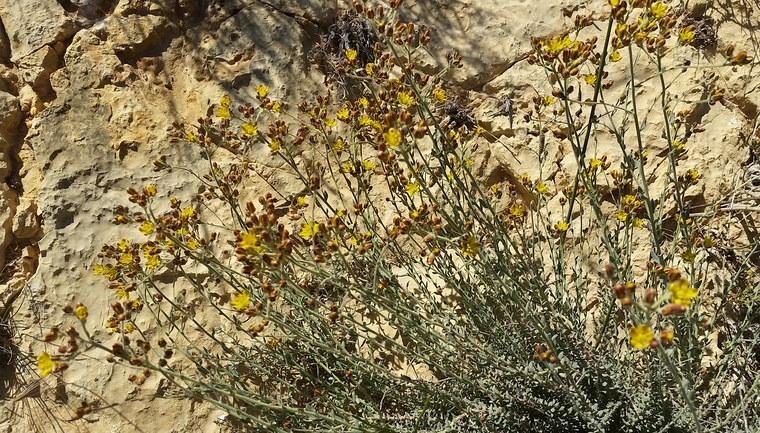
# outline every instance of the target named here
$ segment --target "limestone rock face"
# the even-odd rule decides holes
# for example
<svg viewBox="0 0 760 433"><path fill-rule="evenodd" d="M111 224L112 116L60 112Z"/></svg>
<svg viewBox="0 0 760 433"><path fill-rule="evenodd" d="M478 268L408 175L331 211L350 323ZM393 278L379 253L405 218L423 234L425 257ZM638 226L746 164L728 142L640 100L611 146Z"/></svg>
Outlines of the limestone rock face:
<svg viewBox="0 0 760 433"><path fill-rule="evenodd" d="M67 14L60 4L54 0L21 0L17 1L0 3L0 18L2 22L10 44L11 54L11 61L15 62L24 57L47 45L70 38L76 31L75 22Z"/></svg>
<svg viewBox="0 0 760 433"><path fill-rule="evenodd" d="M55 77L56 88L61 89L71 85L76 89L101 88L107 84L124 84L124 67L114 51L92 32L88 30L82 30L74 37L72 42L66 51L64 58L67 67L59 72L62 72Z"/></svg>
<svg viewBox="0 0 760 433"><path fill-rule="evenodd" d="M133 14L125 16L112 15L97 26L104 26L102 36L115 52L128 54L134 58L140 58L149 48L159 52L177 35L177 29L166 17L157 15L138 15Z"/></svg>
<svg viewBox="0 0 760 433"><path fill-rule="evenodd" d="M18 130L21 119L21 113L18 100L8 93L0 92L0 179L6 179L5 183L0 183L0 267L5 265L5 249L13 239L12 230L12 220L16 210L17 194L6 181L12 174L12 157L11 153L13 146L19 137Z"/></svg>
<svg viewBox="0 0 760 433"><path fill-rule="evenodd" d="M320 0L308 2L297 2L286 0L262 0L261 2L272 7L279 12L297 19L301 18L305 20L316 24L322 27L329 26L336 17L338 8L338 0Z"/></svg>
<svg viewBox="0 0 760 433"><path fill-rule="evenodd" d="M544 2L530 2L530 6L521 2L468 0L416 2L410 4L410 12L401 14L403 19L410 19L418 25L430 28L432 38L430 46L431 58L427 55L421 58L422 65L428 65L434 71L437 65L444 65L446 52L456 51L462 56L463 68L454 70L450 78L454 82L468 89L481 86L497 76L519 61L525 59L531 50L530 36L544 37L555 33L571 24L563 12L567 8L582 10L587 7L585 3L571 0Z"/></svg>
<svg viewBox="0 0 760 433"><path fill-rule="evenodd" d="M40 229L37 206L36 201L29 198L21 198L13 218L12 232L16 239L29 239L34 237L39 233Z"/></svg>

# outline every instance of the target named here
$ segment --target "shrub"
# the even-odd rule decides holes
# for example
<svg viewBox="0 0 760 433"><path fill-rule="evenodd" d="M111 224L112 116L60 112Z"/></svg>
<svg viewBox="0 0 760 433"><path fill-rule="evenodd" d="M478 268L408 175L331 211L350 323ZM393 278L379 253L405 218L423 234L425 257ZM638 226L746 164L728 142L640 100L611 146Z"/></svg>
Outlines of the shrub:
<svg viewBox="0 0 760 433"><path fill-rule="evenodd" d="M663 66L663 58L694 39L693 26L680 27L676 11L660 2L612 0L604 40L579 38L594 22L579 15L574 33L536 40L529 62L543 67L554 92L536 97L527 118L541 146L538 153L542 171L550 164L545 151L548 129L560 126L578 167L567 189L547 178L520 176L483 186L472 169L487 135L462 105L448 99L444 75L462 62L454 53L440 72L432 77L414 70L415 52L424 50L430 35L396 19L398 0L376 10L360 7L362 40L378 39L371 53L340 44L341 58L321 56L345 82L361 83L363 91L356 100L302 102L293 117L259 85L257 104L235 105L223 96L213 118L203 118L193 127L176 123L176 137L197 146L209 163L209 172L197 178L204 190L189 205L172 198L162 213L154 184L127 191L138 209L116 206L115 222L136 226L147 240L104 245L96 273L105 276L116 298L107 325L115 340L106 344L91 339L86 305L63 307L82 321L81 331L69 327L56 355L40 354L42 374L61 370L87 350L107 351L109 361L133 365L137 372L128 379L140 386L151 373L163 376L184 395L208 401L230 414L226 422L253 431L709 431L758 428L757 296L760 285L752 269L759 243L723 245L709 233L731 218L730 210L710 205L697 214L690 205L690 190L702 180L698 171L682 168L696 127L688 122L693 106L718 102L724 90L708 86L705 100L689 102L667 94L673 69ZM303 192L286 197L274 191L248 202L247 177L258 174L246 155L262 148L281 160L303 184ZM665 154L650 156L642 132L654 116L662 116ZM658 89L657 105L643 107L637 95L645 62L658 72L645 80ZM166 292L165 280L178 281L203 302L190 305ZM596 156L594 142L607 133L620 145L618 155ZM241 162L224 167L213 159L220 146L240 155ZM753 59L728 47L726 65L741 66ZM626 89L620 98L607 74L614 63ZM215 313L220 321L214 327L198 320L197 309ZM711 334L722 332L721 356L711 356ZM178 170L164 157L154 162L156 170ZM731 250L732 263L715 259ZM148 327L140 327L137 317L150 318ZM58 341L59 332L51 332L45 340Z"/></svg>

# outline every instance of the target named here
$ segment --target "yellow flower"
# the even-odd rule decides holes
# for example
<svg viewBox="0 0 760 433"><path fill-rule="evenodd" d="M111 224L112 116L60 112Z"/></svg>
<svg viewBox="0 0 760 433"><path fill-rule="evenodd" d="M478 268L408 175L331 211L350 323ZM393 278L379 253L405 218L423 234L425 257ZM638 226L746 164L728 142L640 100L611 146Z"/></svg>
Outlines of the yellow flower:
<svg viewBox="0 0 760 433"><path fill-rule="evenodd" d="M220 104L225 107L229 107L231 103L231 102L230 98L226 95L220 98Z"/></svg>
<svg viewBox="0 0 760 433"><path fill-rule="evenodd" d="M297 205L300 207L304 207L308 206L308 202L305 196L298 196L297 199Z"/></svg>
<svg viewBox="0 0 760 433"><path fill-rule="evenodd" d="M563 50L572 46L574 43L567 35L563 36L559 35L546 42L546 47L549 53L553 55L557 55Z"/></svg>
<svg viewBox="0 0 760 433"><path fill-rule="evenodd" d="M274 113L280 113L282 107L280 102L279 101L275 101L271 106L271 111Z"/></svg>
<svg viewBox="0 0 760 433"><path fill-rule="evenodd" d="M642 228L644 224L642 219L635 217L633 220L633 226L637 228Z"/></svg>
<svg viewBox="0 0 760 433"><path fill-rule="evenodd" d="M239 311L242 311L246 309L250 303L250 295L246 290L235 295L234 299L230 303L232 307Z"/></svg>
<svg viewBox="0 0 760 433"><path fill-rule="evenodd" d="M694 27L690 25L684 28L680 29L679 34L679 40L683 45L690 43L693 39L695 35L694 28Z"/></svg>
<svg viewBox="0 0 760 433"><path fill-rule="evenodd" d="M273 138L268 145L269 148L271 153L278 153L281 149L281 143L279 139L277 138Z"/></svg>
<svg viewBox="0 0 760 433"><path fill-rule="evenodd" d="M415 182L409 182L405 188L405 190L410 197L413 197L420 192L420 187L419 183Z"/></svg>
<svg viewBox="0 0 760 433"><path fill-rule="evenodd" d="M216 117L220 118L225 120L230 118L231 117L231 113L228 107L221 105L217 107L216 113Z"/></svg>
<svg viewBox="0 0 760 433"><path fill-rule="evenodd" d="M448 137L449 141L454 141L458 139L459 138L459 134L455 131L453 130L449 130L447 134L447 139Z"/></svg>
<svg viewBox="0 0 760 433"><path fill-rule="evenodd" d="M388 146L392 148L398 147L402 141L402 136L400 132L395 128L390 128L387 132L382 135L386 141Z"/></svg>
<svg viewBox="0 0 760 433"><path fill-rule="evenodd" d="M126 252L129 248L129 243L126 239L122 239L117 245L119 250L122 252Z"/></svg>
<svg viewBox="0 0 760 433"><path fill-rule="evenodd" d="M269 88L268 87L263 85L259 85L254 89L256 92L259 99L265 99L269 92Z"/></svg>
<svg viewBox="0 0 760 433"><path fill-rule="evenodd" d="M193 142L197 141L197 136L195 133L191 132L190 132L186 134L184 138L186 141Z"/></svg>
<svg viewBox="0 0 760 433"><path fill-rule="evenodd" d="M241 128L244 135L251 137L256 135L258 131L258 129L257 125L255 125L250 121L241 125Z"/></svg>
<svg viewBox="0 0 760 433"><path fill-rule="evenodd" d="M113 266L109 264L110 265L103 266L99 264L96 264L94 270L94 275L102 275L111 281L113 281L118 278L119 274L117 269Z"/></svg>
<svg viewBox="0 0 760 433"><path fill-rule="evenodd" d="M359 118L359 124L363 126L367 126L371 125L373 121L372 120L370 117L365 114L362 114Z"/></svg>
<svg viewBox="0 0 760 433"><path fill-rule="evenodd" d="M148 269L154 270L160 267L161 263L159 255L155 254L156 255L146 255L146 260L147 258L146 265Z"/></svg>
<svg viewBox="0 0 760 433"><path fill-rule="evenodd" d="M352 170L353 172L354 167L353 163L351 161L347 161L343 163L340 168L340 171L344 173L350 173Z"/></svg>
<svg viewBox="0 0 760 433"><path fill-rule="evenodd" d="M364 169L364 170L369 171L373 170L375 168L375 164L370 160L368 159L366 159L362 161L362 165Z"/></svg>
<svg viewBox="0 0 760 433"><path fill-rule="evenodd" d="M631 327L629 330L631 346L637 349L644 349L650 346L650 344L654 338L653 331L646 324L642 324L635 327Z"/></svg>
<svg viewBox="0 0 760 433"><path fill-rule="evenodd" d="M151 235L154 231L155 230L155 226L152 222L145 220L142 224L140 228L140 232L147 236Z"/></svg>
<svg viewBox="0 0 760 433"><path fill-rule="evenodd" d="M585 80L586 84L593 86L595 85L597 79L596 75L592 74L590 74L585 76Z"/></svg>
<svg viewBox="0 0 760 433"><path fill-rule="evenodd" d="M346 121L349 117L350 113L348 109L344 107L345 108L340 109L336 114L336 116L339 120Z"/></svg>
<svg viewBox="0 0 760 433"><path fill-rule="evenodd" d="M367 75L373 75L374 71L374 67L375 67L374 63L368 63L365 67L365 71Z"/></svg>
<svg viewBox="0 0 760 433"><path fill-rule="evenodd" d="M461 247L461 251L463 255L468 257L475 258L481 246L481 245L473 236L469 236L467 239L462 242Z"/></svg>
<svg viewBox="0 0 760 433"><path fill-rule="evenodd" d="M119 298L120 299L129 299L129 293L123 286L119 286L114 292Z"/></svg>
<svg viewBox="0 0 760 433"><path fill-rule="evenodd" d="M329 118L325 120L325 125L328 127L333 128L335 127L337 123L335 119L333 119Z"/></svg>
<svg viewBox="0 0 760 433"><path fill-rule="evenodd" d="M628 217L628 213L621 209L621 210L618 211L616 215L617 220L623 222L627 221Z"/></svg>
<svg viewBox="0 0 760 433"><path fill-rule="evenodd" d="M684 175L684 179L689 182L692 183L696 182L700 175L698 171L694 169L688 169Z"/></svg>
<svg viewBox="0 0 760 433"><path fill-rule="evenodd" d="M523 205L518 203L514 203L510 208L509 211L510 215L514 217L515 218L522 218L525 214L525 209Z"/></svg>
<svg viewBox="0 0 760 433"><path fill-rule="evenodd" d="M129 309L130 310L138 311L138 312L142 310L143 306L139 299L133 299L131 300L123 303L125 308Z"/></svg>
<svg viewBox="0 0 760 433"><path fill-rule="evenodd" d="M350 61L354 61L357 57L357 51L353 49L351 49L345 52L345 54L346 58Z"/></svg>
<svg viewBox="0 0 760 433"><path fill-rule="evenodd" d="M549 95L545 96L542 101L544 106L548 106L552 105L555 103L555 99L553 96Z"/></svg>
<svg viewBox="0 0 760 433"><path fill-rule="evenodd" d="M440 88L436 88L433 92L434 101L438 103L442 103L446 101L447 100L446 91Z"/></svg>
<svg viewBox="0 0 760 433"><path fill-rule="evenodd" d="M706 236L703 241L703 246L706 248L711 248L715 246L715 242L713 238L708 236Z"/></svg>
<svg viewBox="0 0 760 433"><path fill-rule="evenodd" d="M48 353L44 352L37 356L37 366L41 371L40 376L45 377L51 373L56 365L55 361L53 361L51 356Z"/></svg>
<svg viewBox="0 0 760 433"><path fill-rule="evenodd" d="M361 105L366 108L367 106L368 108L369 103L368 99L365 97L361 97L358 101L360 104Z"/></svg>
<svg viewBox="0 0 760 433"><path fill-rule="evenodd" d="M558 233L565 232L567 231L569 227L567 222L563 221L560 221L555 224L554 228Z"/></svg>
<svg viewBox="0 0 760 433"><path fill-rule="evenodd" d="M238 245L239 247L244 249L247 251L255 251L260 253L265 251L265 248L261 245L261 241L256 233L252 231L248 231L241 235L241 240Z"/></svg>
<svg viewBox="0 0 760 433"><path fill-rule="evenodd" d="M549 190L547 185L543 182L539 182L536 186L536 190L539 194L544 195L549 193Z"/></svg>
<svg viewBox="0 0 760 433"><path fill-rule="evenodd" d="M660 339L663 343L667 343L673 340L674 336L673 332L668 330L665 330L660 333Z"/></svg>
<svg viewBox="0 0 760 433"><path fill-rule="evenodd" d="M688 251L684 251L681 255L682 260L686 263L694 263L694 262L696 255L694 252L687 250Z"/></svg>
<svg viewBox="0 0 760 433"><path fill-rule="evenodd" d="M670 299L672 303L679 304L688 307L692 303L691 299L696 297L698 294L697 288L690 287L688 282L685 278L681 278L669 284L668 289L672 295Z"/></svg>
<svg viewBox="0 0 760 433"><path fill-rule="evenodd" d="M345 145L344 141L340 138L338 138L333 144L331 148L332 148L333 151L339 155L345 150Z"/></svg>
<svg viewBox="0 0 760 433"><path fill-rule="evenodd" d="M617 62L621 60L622 58L622 56L619 51L615 50L610 54L609 58L611 62Z"/></svg>
<svg viewBox="0 0 760 433"><path fill-rule="evenodd" d="M408 106L414 103L414 96L408 93L404 92L400 92L397 96L397 99L400 105L404 106Z"/></svg>
<svg viewBox="0 0 760 433"><path fill-rule="evenodd" d="M621 202L621 206L626 207L629 209L634 209L639 206L639 202L635 195L627 194L622 198Z"/></svg>
<svg viewBox="0 0 760 433"><path fill-rule="evenodd" d="M621 0L607 0L608 4L613 7L617 7L619 5L619 1Z"/></svg>
<svg viewBox="0 0 760 433"><path fill-rule="evenodd" d="M127 323L124 328L124 332L129 334L130 333L134 332L137 329L135 325L131 322L129 323Z"/></svg>
<svg viewBox="0 0 760 433"><path fill-rule="evenodd" d="M625 34L628 28L627 24L618 22L616 26L615 33L618 38L622 38Z"/></svg>
<svg viewBox="0 0 760 433"><path fill-rule="evenodd" d="M527 186L531 183L531 179L530 175L526 174L522 174L519 179L522 184Z"/></svg>
<svg viewBox="0 0 760 433"><path fill-rule="evenodd" d="M595 169L601 166L602 165L602 161L599 159L595 158L591 158L589 162L589 166L593 169Z"/></svg>
<svg viewBox="0 0 760 433"><path fill-rule="evenodd" d="M195 213L194 209L190 207L187 207L182 210L181 217L183 219L188 219L194 216L196 214Z"/></svg>
<svg viewBox="0 0 760 433"><path fill-rule="evenodd" d="M132 263L133 261L133 255L130 253L125 253L120 257L119 262L125 265L128 265Z"/></svg>
<svg viewBox="0 0 760 433"><path fill-rule="evenodd" d="M650 10L651 14L657 19L663 18L667 13L669 8L660 1L659 1L651 5Z"/></svg>
<svg viewBox="0 0 760 433"><path fill-rule="evenodd" d="M318 233L319 228L317 223L313 221L305 223L303 223L301 231L299 235L302 239L308 240Z"/></svg>

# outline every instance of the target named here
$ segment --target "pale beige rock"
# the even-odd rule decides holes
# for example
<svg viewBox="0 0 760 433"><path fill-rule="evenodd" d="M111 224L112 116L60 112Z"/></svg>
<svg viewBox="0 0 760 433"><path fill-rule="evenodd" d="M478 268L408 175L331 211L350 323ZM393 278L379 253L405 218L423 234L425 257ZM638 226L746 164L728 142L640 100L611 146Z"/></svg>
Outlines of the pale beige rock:
<svg viewBox="0 0 760 433"><path fill-rule="evenodd" d="M148 49L157 49L170 41L176 35L177 29L166 17L154 15L130 15L124 16L112 15L103 22L105 35L108 44L116 53L125 53L139 59Z"/></svg>
<svg viewBox="0 0 760 433"><path fill-rule="evenodd" d="M0 266L5 266L5 250L13 239L13 236L11 228L12 224L12 219L16 209L16 202L17 198L16 193L12 190L4 183L0 183Z"/></svg>
<svg viewBox="0 0 760 433"><path fill-rule="evenodd" d="M144 15L148 14L155 15L164 15L174 13L177 2L176 0L120 0L114 9L114 15L120 15L125 16L133 14Z"/></svg>
<svg viewBox="0 0 760 433"><path fill-rule="evenodd" d="M561 31L571 23L563 14L563 9L573 7L577 9L586 8L572 1L532 2L529 7L523 7L507 1L454 0L450 1L414 2L409 4L410 12L402 8L402 19L414 21L417 26L426 26L431 29L432 40L428 48L434 57L424 56L422 61L433 67L446 64L445 53L456 50L462 57L464 68L453 70L450 80L466 88L475 88L488 82L528 55L531 50L530 36L544 37Z"/></svg>
<svg viewBox="0 0 760 433"><path fill-rule="evenodd" d="M179 67L177 79L182 81L185 68L189 69L195 81L213 80L222 83L235 92L241 100L255 100L254 88L261 83L271 88L271 98L289 101L299 101L306 98L321 81L321 77L313 77L305 55L312 46L305 46L309 37L294 19L257 2L252 3L221 23L218 29L213 33L197 30L190 32L185 42L187 56L184 60L185 64L174 66ZM197 87L191 80L186 84L180 83L189 92ZM221 96L217 92L210 100L215 102ZM296 87L290 84L295 82L302 84Z"/></svg>
<svg viewBox="0 0 760 433"><path fill-rule="evenodd" d="M17 93L18 83L19 85L20 80L15 69L3 64L0 64L0 92L15 94Z"/></svg>
<svg viewBox="0 0 760 433"><path fill-rule="evenodd" d="M38 94L33 90L31 86L27 85L18 90L18 100L20 104L21 111L32 117L39 113L45 108L45 104Z"/></svg>
<svg viewBox="0 0 760 433"><path fill-rule="evenodd" d="M46 96L51 93L50 80L50 74L58 68L59 64L59 54L50 46L46 45L38 50L24 57L17 60L17 65L21 71L21 77L26 84L30 86L36 93Z"/></svg>
<svg viewBox="0 0 760 433"><path fill-rule="evenodd" d="M329 26L337 16L338 0L319 0L308 2L296 2L288 0L261 0L261 3L269 5L281 13L298 18L304 19L323 27Z"/></svg>
<svg viewBox="0 0 760 433"><path fill-rule="evenodd" d="M20 0L0 3L0 17L11 45L11 61L15 62L41 48L46 45L65 40L73 35L76 30L74 21L66 15L65 11L59 3L54 0Z"/></svg>
<svg viewBox="0 0 760 433"><path fill-rule="evenodd" d="M17 239L26 239L33 238L40 230L39 220L37 214L37 207L36 202L32 199L21 197L19 201L13 220L12 232Z"/></svg>
<svg viewBox="0 0 760 433"><path fill-rule="evenodd" d="M78 88L100 88L107 84L123 82L124 69L120 60L112 48L105 44L93 33L87 30L82 30L76 34L66 52L64 59L67 66L65 70L66 82L71 83ZM54 81L59 85L63 81L59 75Z"/></svg>
<svg viewBox="0 0 760 433"><path fill-rule="evenodd" d="M20 138L18 135L18 126L21 120L21 112L18 100L13 96L4 92L0 92L0 179L6 179L10 173L10 158L9 153L12 147ZM0 220L0 224L4 223L4 220Z"/></svg>
<svg viewBox="0 0 760 433"><path fill-rule="evenodd" d="M21 118L21 113L17 99L8 93L0 92L0 179L5 180L11 175L12 165L10 152L20 138L18 128ZM0 185L0 266L5 266L5 249L13 239L11 227L16 208L17 194L3 181Z"/></svg>

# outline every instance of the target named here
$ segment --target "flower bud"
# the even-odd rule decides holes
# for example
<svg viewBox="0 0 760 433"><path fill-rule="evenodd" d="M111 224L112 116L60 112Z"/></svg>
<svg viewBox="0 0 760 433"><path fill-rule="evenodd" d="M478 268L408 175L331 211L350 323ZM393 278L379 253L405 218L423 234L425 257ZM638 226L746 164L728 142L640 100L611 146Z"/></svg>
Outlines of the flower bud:
<svg viewBox="0 0 760 433"><path fill-rule="evenodd" d="M661 313L664 315L675 315L680 314L686 311L687 307L683 305L675 303L670 303L662 309Z"/></svg>
<svg viewBox="0 0 760 433"><path fill-rule="evenodd" d="M655 301L656 293L655 289L650 287L646 289L644 297L644 303L648 305L652 305Z"/></svg>
<svg viewBox="0 0 760 433"><path fill-rule="evenodd" d="M613 286L613 290L617 299L623 299L625 296L625 287L622 283L618 283Z"/></svg>

